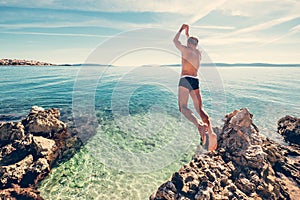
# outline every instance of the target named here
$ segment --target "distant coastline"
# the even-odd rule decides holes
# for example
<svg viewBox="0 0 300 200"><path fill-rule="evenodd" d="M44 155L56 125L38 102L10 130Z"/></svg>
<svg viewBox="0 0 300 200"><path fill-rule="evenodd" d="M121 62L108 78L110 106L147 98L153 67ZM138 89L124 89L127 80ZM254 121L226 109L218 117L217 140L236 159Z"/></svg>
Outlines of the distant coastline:
<svg viewBox="0 0 300 200"><path fill-rule="evenodd" d="M26 60L22 59L23 60L17 59L0 59L0 67L1 65L4 66L21 66L19 65L26 66L55 66L55 64L44 62L30 60Z"/></svg>
<svg viewBox="0 0 300 200"><path fill-rule="evenodd" d="M222 67L300 67L300 64L283 64L285 63L280 64L262 63L229 63L201 63L201 66L205 66L207 67L211 66ZM181 66L181 64L173 64L171 65L165 65L168 66Z"/></svg>
<svg viewBox="0 0 300 200"><path fill-rule="evenodd" d="M91 64L85 63L79 64L56 64L38 61L21 59L0 59L0 66L79 66L83 65L88 66L105 66L107 65L99 64ZM208 67L212 66L221 67L300 67L300 64L289 64L281 63L283 64L263 63L202 63L201 66L205 66ZM180 64L168 64L166 65L161 65L164 66L168 66L179 67L182 65Z"/></svg>

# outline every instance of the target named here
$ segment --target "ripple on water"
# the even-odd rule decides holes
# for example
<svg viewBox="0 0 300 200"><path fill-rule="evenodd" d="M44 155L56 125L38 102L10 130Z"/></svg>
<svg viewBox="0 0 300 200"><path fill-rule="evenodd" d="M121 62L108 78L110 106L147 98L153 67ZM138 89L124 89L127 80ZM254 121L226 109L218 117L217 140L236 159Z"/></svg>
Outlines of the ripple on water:
<svg viewBox="0 0 300 200"><path fill-rule="evenodd" d="M185 119L177 121L181 116L177 107L177 93L156 84L145 85L143 81L138 83L133 79L132 83L117 84L124 73L119 68L114 68L114 73L107 73L106 78L102 77L96 90L95 99L95 105L98 119L102 129L102 135L97 135L91 139L89 146L84 147L75 155L71 159L51 170L50 175L40 184L41 195L46 199L147 199L153 191L184 163L189 161L199 141L198 131L189 124L187 129L181 132L176 129L180 125L183 129ZM224 124L221 120L225 113L247 106L254 115L254 122L263 134L281 142L280 136L276 132L276 121L287 114L298 116L300 111L299 102L299 72L300 68L241 68L219 67L218 71L223 80L224 91L226 95L226 101L218 104L218 91L211 90L205 85L212 84L201 79L201 89L203 96L204 107L209 114L214 124ZM61 109L63 119L72 119L72 98L74 85L79 67L58 67L1 67L0 88L0 114L10 114L14 116L25 116L33 104L46 107L57 107ZM131 118L119 118L119 124L114 122L113 108L117 109L119 97L116 92L126 91L126 87L131 88L130 98L125 102ZM143 160L137 157L137 162L144 165L146 170L151 172L138 173L128 172L130 165L136 164L133 159L126 161L122 155L133 157L138 154L150 155L157 150L162 150L160 154ZM98 148L104 138L109 142L128 154L121 154L113 148ZM110 162L120 163L119 170L111 165L105 165L97 155L105 155L111 158ZM164 80L173 86L177 89L177 80ZM152 157L156 163L164 163L158 168L150 163ZM116 105L113 107L111 97L116 94ZM179 154L177 148L183 150L188 154ZM192 141L191 145L181 146L187 144L182 141ZM93 144L97 149L92 151ZM121 170L126 166L127 171ZM120 89L115 91L116 86ZM132 121L136 122L128 125Z"/></svg>
<svg viewBox="0 0 300 200"><path fill-rule="evenodd" d="M49 176L42 182L39 188L42 196L46 199L128 199L147 199L152 192L164 181L170 177L175 170L176 172L181 165L188 162L196 148L196 144L192 142L197 136L197 130L188 125L190 132L194 137L190 138L191 143L186 147L181 147L177 141L178 146L171 146L168 148L169 152L168 156L153 154L150 154L154 151L168 145L168 140L173 138L176 128L179 128L175 125L176 118L170 116L162 126L157 126L156 134L144 135L140 135L139 132L128 132L120 129L111 119L100 123L101 130L91 139L85 147L84 147L69 160L55 168L51 171ZM145 173L128 170L131 165L134 168L137 163L144 163L145 167ZM133 118L141 121L149 120L151 114L135 114ZM166 158L168 162L158 168L153 168L150 162L156 161L163 162ZM122 151L107 146L103 146L103 137L118 148ZM147 155L150 159L140 160L140 155ZM175 147L184 149L179 155ZM109 163L103 164L102 160L106 161L109 157ZM128 119L124 119L121 123L126 123ZM148 131L151 129L140 129L143 131ZM120 155L125 156L125 159L120 157ZM190 137L190 134L186 134L186 137ZM152 158L153 155L158 157Z"/></svg>
<svg viewBox="0 0 300 200"><path fill-rule="evenodd" d="M147 199L152 192L176 170L183 164L180 160L163 169L149 173L127 173L106 167L100 161L96 159L88 153L86 148L84 147L72 158L51 171L49 176L42 182L39 188L42 196L46 199L94 199ZM186 157L185 162L190 159L192 152L191 150L189 153L183 156Z"/></svg>

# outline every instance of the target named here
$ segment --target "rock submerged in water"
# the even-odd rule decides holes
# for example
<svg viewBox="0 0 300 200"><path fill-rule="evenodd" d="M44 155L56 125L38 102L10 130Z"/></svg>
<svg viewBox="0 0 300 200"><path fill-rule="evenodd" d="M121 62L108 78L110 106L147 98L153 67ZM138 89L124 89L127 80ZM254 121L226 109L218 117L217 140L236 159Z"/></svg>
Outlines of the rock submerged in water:
<svg viewBox="0 0 300 200"><path fill-rule="evenodd" d="M300 192L300 147L293 148L281 145L271 140L260 135L258 129L252 122L252 116L246 108L232 112L225 116L225 123L221 131L219 129L218 148L216 151L194 156L191 162L185 165L172 175L170 179L159 187L157 191L150 196L151 200L193 199L198 200L206 200L245 199L249 200L268 199L298 199Z"/></svg>
<svg viewBox="0 0 300 200"><path fill-rule="evenodd" d="M59 159L70 153L76 146L80 146L80 141L77 137L72 137L65 124L59 120L60 114L58 109L54 109L45 110L42 108L34 106L27 117L20 122L12 122L0 123L0 199L43 199L36 190L38 182L42 180L50 171L50 169L54 162Z"/></svg>

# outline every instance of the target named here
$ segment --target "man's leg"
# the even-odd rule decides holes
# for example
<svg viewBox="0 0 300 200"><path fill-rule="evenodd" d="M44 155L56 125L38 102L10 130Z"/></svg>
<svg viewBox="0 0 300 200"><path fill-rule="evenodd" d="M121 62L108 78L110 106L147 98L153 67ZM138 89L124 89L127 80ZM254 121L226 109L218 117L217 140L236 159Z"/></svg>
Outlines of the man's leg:
<svg viewBox="0 0 300 200"><path fill-rule="evenodd" d="M190 93L188 89L184 87L180 86L179 85L178 92L178 103L180 112L190 121L197 127L199 131L203 142L207 142L205 141L204 128L205 128L203 124L201 122L195 115L187 106L189 97L189 93Z"/></svg>
<svg viewBox="0 0 300 200"><path fill-rule="evenodd" d="M194 106L197 112L202 119L204 123L206 123L208 127L207 128L208 132L209 140L208 150L215 150L217 147L217 137L215 133L213 131L209 117L209 116L206 112L203 107L202 100L199 89L198 89L190 91L190 94L194 104Z"/></svg>

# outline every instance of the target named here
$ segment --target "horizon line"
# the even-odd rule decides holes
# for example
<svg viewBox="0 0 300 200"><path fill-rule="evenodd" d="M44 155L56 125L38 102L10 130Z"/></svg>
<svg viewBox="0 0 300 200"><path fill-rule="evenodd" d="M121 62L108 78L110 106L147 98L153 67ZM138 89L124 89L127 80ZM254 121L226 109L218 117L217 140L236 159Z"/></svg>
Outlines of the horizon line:
<svg viewBox="0 0 300 200"><path fill-rule="evenodd" d="M240 66L299 66L300 68L300 63L265 63L261 62L245 63L228 63L218 62L216 63L201 63L201 66ZM111 65L96 63L75 63L71 64L65 63L63 64L56 64L54 65L60 66L67 65L72 66L87 65L91 65L97 66L95 65L102 66L119 66L117 65ZM181 66L180 62L176 64L161 64L163 65L155 64L151 64L139 65L142 66L149 66L153 65L162 66ZM129 65L120 65L123 66L131 66Z"/></svg>
<svg viewBox="0 0 300 200"><path fill-rule="evenodd" d="M277 63L257 62L239 62L235 63L219 62L211 62L209 63L201 63L202 66L219 66L217 65L224 66L300 66L300 63ZM105 66L108 64L94 63L57 63L47 62L36 60L23 59L7 58L0 58L0 60L6 60L23 61L21 62L28 61L44 63L47 63L56 66L67 66L90 65L100 65ZM155 64L149 64L139 65L142 66L152 65L165 66L181 66L181 64L179 63L173 63L169 64L161 64L163 65ZM111 66L119 66L117 65L108 65ZM123 66L131 66L129 65L120 65Z"/></svg>

